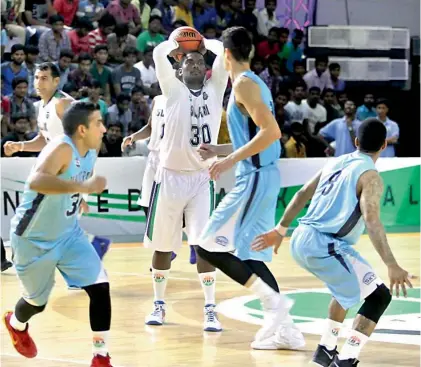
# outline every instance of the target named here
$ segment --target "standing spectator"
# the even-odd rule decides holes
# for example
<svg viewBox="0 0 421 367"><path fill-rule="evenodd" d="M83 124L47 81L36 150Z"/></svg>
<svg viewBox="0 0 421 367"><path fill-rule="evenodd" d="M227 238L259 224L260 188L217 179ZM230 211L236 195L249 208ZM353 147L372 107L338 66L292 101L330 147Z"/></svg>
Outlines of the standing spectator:
<svg viewBox="0 0 421 367"><path fill-rule="evenodd" d="M79 6L79 0L54 0L53 2L53 6L56 12L63 17L64 21L64 24L70 28L73 24L75 17L77 11Z"/></svg>
<svg viewBox="0 0 421 367"><path fill-rule="evenodd" d="M97 45L94 50L94 56L95 60L92 64L90 72L94 80L98 81L100 83L102 91L104 98L109 104L111 100L111 95L110 91L112 83L112 73L110 69L106 65L108 58L108 49L106 45Z"/></svg>
<svg viewBox="0 0 421 367"><path fill-rule="evenodd" d="M303 124L307 118L307 110L306 106L302 103L303 97L304 99L306 89L304 84L299 83L295 86L293 91L292 100L288 102L285 108L290 117L291 123L296 122Z"/></svg>
<svg viewBox="0 0 421 367"><path fill-rule="evenodd" d="M190 0L177 0L177 4L173 9L173 14L172 21L173 23L179 20L185 21L184 22L188 25L186 26L194 27L194 25L192 13L190 7Z"/></svg>
<svg viewBox="0 0 421 367"><path fill-rule="evenodd" d="M93 52L97 45L107 45L107 36L113 32L116 23L114 18L110 13L105 12L103 16L99 19L98 24L98 29L91 31L88 35L91 52Z"/></svg>
<svg viewBox="0 0 421 367"><path fill-rule="evenodd" d="M114 123L121 122L123 125L123 136L127 135L129 125L132 121L132 113L129 108L131 99L130 95L122 93L117 96L116 100L116 104L113 105L108 108L107 122L107 126Z"/></svg>
<svg viewBox="0 0 421 367"><path fill-rule="evenodd" d="M284 145L286 158L306 158L306 147L304 143L306 141L305 138L304 129L302 124L295 122L290 125L291 134L288 140Z"/></svg>
<svg viewBox="0 0 421 367"><path fill-rule="evenodd" d="M377 112L375 107L374 106L374 100L375 102L374 95L371 93L366 93L364 97L364 102L357 110L357 116L358 120L363 121L368 118L375 117L377 116Z"/></svg>
<svg viewBox="0 0 421 367"><path fill-rule="evenodd" d="M280 27L282 22L278 18L275 12L277 5L276 0L265 0L265 8L260 10L256 9L253 12L257 19L257 30L260 35L267 37L269 34L271 29ZM289 30L288 33L289 35Z"/></svg>
<svg viewBox="0 0 421 367"><path fill-rule="evenodd" d="M114 122L109 124L108 124L106 133L103 137L101 148L99 153L99 157L122 157L121 145L123 140L123 127L122 123L118 122Z"/></svg>
<svg viewBox="0 0 421 367"><path fill-rule="evenodd" d="M38 134L35 132L31 132L29 120L27 116L23 115L16 115L12 117L11 122L12 132L4 137L1 141L1 156L5 157L4 145L8 142L22 142L32 140ZM12 157L36 157L39 153L31 152L17 152L13 154L12 153Z"/></svg>
<svg viewBox="0 0 421 367"><path fill-rule="evenodd" d="M28 72L26 68L22 65L25 60L25 46L18 44L12 46L11 53L11 61L1 64L1 76L2 74L4 85L3 83L2 91L3 95L9 95L13 93L12 82L15 77L28 78Z"/></svg>
<svg viewBox="0 0 421 367"><path fill-rule="evenodd" d="M136 47L137 43L137 38L129 33L129 28L127 24L122 24L120 23L115 26L114 33L107 36L108 43L109 63L120 64L124 62L123 52L126 47Z"/></svg>
<svg viewBox="0 0 421 367"><path fill-rule="evenodd" d="M326 124L327 118L327 112L325 108L320 103L320 96L321 92L318 87L313 87L309 89L307 100L304 100L303 103L306 108L306 113L308 121L308 128L310 134L317 134L320 128Z"/></svg>
<svg viewBox="0 0 421 367"><path fill-rule="evenodd" d="M78 18L75 23L75 28L67 33L70 40L72 50L75 56L75 60L76 62L79 55L81 52L88 53L90 52L90 47L88 34L92 28L92 24L90 22L88 18Z"/></svg>
<svg viewBox="0 0 421 367"><path fill-rule="evenodd" d="M335 107L336 99L335 93L333 89L328 89L323 90L323 95L322 95L324 107L325 107L327 115L326 121L329 123L335 119L342 117L337 108Z"/></svg>
<svg viewBox="0 0 421 367"><path fill-rule="evenodd" d="M98 28L98 21L104 13L104 5L98 0L80 0L77 15L78 18L86 17L92 25L94 29Z"/></svg>
<svg viewBox="0 0 421 367"><path fill-rule="evenodd" d="M64 30L64 26L63 17L60 15L54 15L49 18L49 22L53 28L43 33L39 41L39 48L40 52L39 56L42 62L46 62L50 61L51 62L57 61L59 58L61 50L67 49L71 49L70 39L67 34Z"/></svg>
<svg viewBox="0 0 421 367"><path fill-rule="evenodd" d="M281 30L273 26L269 31L267 39L260 42L257 46L257 55L264 59L271 55L275 55L279 52L281 48ZM283 36L282 41L284 41ZM283 48L283 43L282 46Z"/></svg>
<svg viewBox="0 0 421 367"><path fill-rule="evenodd" d="M131 0L114 0L109 4L107 8L107 12L112 15L117 23L123 23L127 24L129 28L129 32L134 35L138 35L142 29L139 12L133 4L131 4Z"/></svg>
<svg viewBox="0 0 421 367"><path fill-rule="evenodd" d="M148 118L149 120L150 110L148 102L144 95L141 87L136 86L132 89L131 96L131 102L129 108L132 113L131 125L135 127L137 131L147 124Z"/></svg>
<svg viewBox="0 0 421 367"><path fill-rule="evenodd" d="M32 131L36 131L37 123L36 119L35 110L33 103L27 96L28 88L28 81L26 78L16 77L12 83L13 93L9 98L11 106L11 116L25 116L29 119L30 125Z"/></svg>
<svg viewBox="0 0 421 367"><path fill-rule="evenodd" d="M80 101L91 102L99 107L102 118L105 123L108 111L106 102L101 99L101 86L99 82L95 80L93 80L91 85L88 88L88 93L89 97L85 98L84 98Z"/></svg>
<svg viewBox="0 0 421 367"><path fill-rule="evenodd" d="M289 73L294 73L294 61L302 61L303 56L303 52L301 48L301 44L303 40L304 36L303 31L299 29L295 29L292 34L292 40L285 45L282 50L278 53L278 57L282 60L286 60L286 67Z"/></svg>
<svg viewBox="0 0 421 367"><path fill-rule="evenodd" d="M93 79L90 73L92 63L92 59L90 55L86 53L81 53L79 57L79 67L76 69L70 72L68 80L73 83L74 83L82 97L88 97L88 89L92 84Z"/></svg>
<svg viewBox="0 0 421 367"><path fill-rule="evenodd" d="M151 97L152 98L159 94L160 94L159 83L156 74L154 65L153 54L153 47L148 47L144 53L143 61L140 62L134 65L140 71L144 92L146 93L145 97L147 98Z"/></svg>
<svg viewBox="0 0 421 367"><path fill-rule="evenodd" d="M388 100L384 99L379 99L376 104L377 118L382 122L383 122L387 130L387 138L386 136L387 145L386 149L381 153L380 157L396 157L395 146L398 142L400 132L398 124L394 121L393 121L388 118L389 104Z"/></svg>
<svg viewBox="0 0 421 367"><path fill-rule="evenodd" d="M356 107L353 101L348 100L345 104L345 116L342 118L334 120L321 129L319 133L320 138L325 141L326 146L328 145L326 141L335 141L335 156L337 157L346 154L351 153L356 150L355 141L356 134L361 123L362 122L356 119Z"/></svg>
<svg viewBox="0 0 421 367"><path fill-rule="evenodd" d="M317 87L321 90L328 88L333 89L333 85L330 76L329 72L327 71L328 63L328 56L317 56L315 60L315 68L309 71L305 74L303 78L307 85L308 90L312 87Z"/></svg>
<svg viewBox="0 0 421 367"><path fill-rule="evenodd" d="M346 90L345 89L345 82L344 80L339 78L341 70L340 64L336 63L331 63L329 66L329 70L331 81L334 91L338 92Z"/></svg>
<svg viewBox="0 0 421 367"><path fill-rule="evenodd" d="M156 46L165 40L164 36L159 33L162 27L161 18L157 16L152 16L149 22L149 26L148 30L143 31L137 38L137 50L144 54L146 47L154 47Z"/></svg>
<svg viewBox="0 0 421 367"><path fill-rule="evenodd" d="M123 51L124 63L113 70L112 74L113 86L115 94L118 95L123 92L130 94L132 89L137 85L142 86L140 71L134 67L137 57L137 49L130 47L125 47L127 48Z"/></svg>
<svg viewBox="0 0 421 367"><path fill-rule="evenodd" d="M58 90L63 89L64 85L68 82L70 71L70 66L74 56L73 52L70 50L62 50L58 61L58 62L53 63L58 67L60 74L60 81L58 86Z"/></svg>
<svg viewBox="0 0 421 367"><path fill-rule="evenodd" d="M34 77L37 64L38 54L39 56L39 50L37 46L27 45L29 46L25 46L25 56L26 54L25 62L21 65L28 71L28 97L34 99L38 99L38 96L34 86Z"/></svg>

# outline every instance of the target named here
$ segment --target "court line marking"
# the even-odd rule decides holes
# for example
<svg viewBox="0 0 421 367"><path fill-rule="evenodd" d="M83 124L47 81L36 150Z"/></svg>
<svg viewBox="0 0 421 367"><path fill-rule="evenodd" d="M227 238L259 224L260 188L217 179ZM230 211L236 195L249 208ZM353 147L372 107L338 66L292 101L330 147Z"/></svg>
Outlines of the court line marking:
<svg viewBox="0 0 421 367"><path fill-rule="evenodd" d="M56 362L71 363L80 365L84 365L86 366L90 364L90 362L88 361L75 360L67 359L55 358L41 357L37 356L34 360L40 360ZM24 358L20 355L8 353L1 353L0 356L4 356L18 358ZM114 365L114 367L123 367L125 366L119 365Z"/></svg>

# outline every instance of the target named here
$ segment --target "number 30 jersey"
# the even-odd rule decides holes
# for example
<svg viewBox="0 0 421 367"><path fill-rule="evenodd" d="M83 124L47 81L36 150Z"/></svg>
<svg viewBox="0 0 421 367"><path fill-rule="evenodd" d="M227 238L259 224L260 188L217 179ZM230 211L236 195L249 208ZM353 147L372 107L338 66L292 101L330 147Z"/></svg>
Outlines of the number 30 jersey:
<svg viewBox="0 0 421 367"><path fill-rule="evenodd" d="M17 235L32 240L36 241L44 248L50 248L54 246L54 242L66 236L79 229L78 217L79 207L82 197L80 193L47 195L36 192L29 188L28 180L25 185L23 196L14 216L11 222L11 231ZM38 158L32 173L43 163L46 157L54 148L63 143L70 145L73 153L71 162L66 171L56 177L64 180L69 180L81 182L87 180L91 175L93 171L96 159L96 150L90 150L83 158L79 153L69 136L64 135L54 139L42 150Z"/></svg>
<svg viewBox="0 0 421 367"><path fill-rule="evenodd" d="M320 180L306 215L299 220L300 223L308 225L316 229L320 232L332 235L341 239L351 245L355 244L363 233L365 226L361 213L359 199L357 196L357 184L360 177L364 172L371 170L376 170L375 165L371 157L358 151L348 154L336 158L329 159L325 167L323 168Z"/></svg>

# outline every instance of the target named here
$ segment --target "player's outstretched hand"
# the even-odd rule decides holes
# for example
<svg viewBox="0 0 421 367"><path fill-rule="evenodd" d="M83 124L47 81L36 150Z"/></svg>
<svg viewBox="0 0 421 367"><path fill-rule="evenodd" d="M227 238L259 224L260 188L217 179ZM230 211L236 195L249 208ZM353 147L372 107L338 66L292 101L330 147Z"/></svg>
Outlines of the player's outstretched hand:
<svg viewBox="0 0 421 367"><path fill-rule="evenodd" d="M215 145L207 144L201 144L197 151L198 151L199 154L202 160L206 160L210 158L215 157L217 154L217 148Z"/></svg>
<svg viewBox="0 0 421 367"><path fill-rule="evenodd" d="M5 143L4 148L4 152L6 156L10 156L14 154L15 153L20 151L22 147L22 143L20 142L13 142L9 141Z"/></svg>
<svg viewBox="0 0 421 367"><path fill-rule="evenodd" d="M409 279L412 278L412 279L416 278L408 273L406 270L402 269L399 265L395 264L395 265L388 266L388 273L390 281L390 291L392 295L395 287L395 294L398 298L400 294L400 287L405 298L407 296L406 285L413 289L413 287Z"/></svg>
<svg viewBox="0 0 421 367"><path fill-rule="evenodd" d="M106 178L102 176L100 176L94 175L83 183L84 188L86 189L83 193L91 194L93 193L97 193L99 194L103 192L106 187L107 183Z"/></svg>
<svg viewBox="0 0 421 367"><path fill-rule="evenodd" d="M251 245L252 250L257 251L261 251L269 247L275 246L274 247L274 251L276 255L284 237L277 231L274 229L270 231L261 235L257 236Z"/></svg>
<svg viewBox="0 0 421 367"><path fill-rule="evenodd" d="M131 134L130 136L128 136L124 138L122 143L121 146L121 151L124 152L124 149L128 146L132 145L133 143L133 138Z"/></svg>
<svg viewBox="0 0 421 367"><path fill-rule="evenodd" d="M209 170L210 176L212 180L216 180L219 179L220 175L224 172L232 168L235 164L233 160L230 156L225 157L225 158L213 163L210 167Z"/></svg>

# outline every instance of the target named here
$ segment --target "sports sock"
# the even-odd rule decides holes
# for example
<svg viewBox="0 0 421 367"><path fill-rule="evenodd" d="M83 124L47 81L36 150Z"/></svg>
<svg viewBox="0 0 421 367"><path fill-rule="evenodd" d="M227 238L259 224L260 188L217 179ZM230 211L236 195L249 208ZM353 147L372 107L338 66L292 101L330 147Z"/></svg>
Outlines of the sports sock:
<svg viewBox="0 0 421 367"><path fill-rule="evenodd" d="M324 346L329 350L334 350L337 345L337 341L340 331L342 327L342 323L340 323L330 319L326 319L326 323L324 332L323 333L319 344Z"/></svg>
<svg viewBox="0 0 421 367"><path fill-rule="evenodd" d="M340 360L354 359L358 358L359 355L364 345L368 341L369 337L355 330L351 330L347 339L340 352L338 356Z"/></svg>
<svg viewBox="0 0 421 367"><path fill-rule="evenodd" d="M92 350L94 355L98 354L103 356L107 356L108 352L108 347L109 331L94 331L93 334L93 341Z"/></svg>
<svg viewBox="0 0 421 367"><path fill-rule="evenodd" d="M154 301L164 301L165 292L167 284L169 274L170 270L160 270L152 268L153 287L154 291Z"/></svg>
<svg viewBox="0 0 421 367"><path fill-rule="evenodd" d="M15 313L13 313L10 319L10 324L13 328L14 329L20 331L24 331L26 327L27 323L23 323L18 320L15 315Z"/></svg>
<svg viewBox="0 0 421 367"><path fill-rule="evenodd" d="M200 279L201 285L204 293L205 299L205 305L211 304L215 304L215 295L216 271L212 271L214 272L198 273Z"/></svg>

